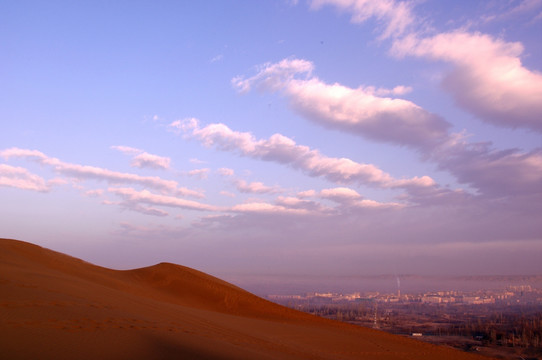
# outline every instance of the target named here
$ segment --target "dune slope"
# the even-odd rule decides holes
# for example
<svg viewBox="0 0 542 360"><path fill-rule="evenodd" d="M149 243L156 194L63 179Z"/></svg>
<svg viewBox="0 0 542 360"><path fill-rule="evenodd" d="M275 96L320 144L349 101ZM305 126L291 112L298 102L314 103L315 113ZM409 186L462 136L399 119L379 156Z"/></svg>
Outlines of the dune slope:
<svg viewBox="0 0 542 360"><path fill-rule="evenodd" d="M140 269L121 271L99 267L74 258L21 241L0 239L0 358L5 359L421 359L480 359L475 355L460 352L369 329L357 327L315 317L282 307L255 296L235 286L193 269L166 263Z"/></svg>

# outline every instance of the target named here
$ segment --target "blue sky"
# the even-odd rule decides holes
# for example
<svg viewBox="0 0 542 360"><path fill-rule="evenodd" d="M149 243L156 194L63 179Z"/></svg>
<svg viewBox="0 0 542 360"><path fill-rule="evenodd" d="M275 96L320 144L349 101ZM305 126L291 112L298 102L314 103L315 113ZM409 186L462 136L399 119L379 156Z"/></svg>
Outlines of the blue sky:
<svg viewBox="0 0 542 360"><path fill-rule="evenodd" d="M219 276L321 274L351 275L388 273L491 274L540 273L542 252L541 198L542 190L542 0L473 1L315 0L311 1L228 2L120 1L5 1L0 4L0 107L2 111L0 138L0 236L34 242L108 267L127 268L168 261L195 267Z"/></svg>

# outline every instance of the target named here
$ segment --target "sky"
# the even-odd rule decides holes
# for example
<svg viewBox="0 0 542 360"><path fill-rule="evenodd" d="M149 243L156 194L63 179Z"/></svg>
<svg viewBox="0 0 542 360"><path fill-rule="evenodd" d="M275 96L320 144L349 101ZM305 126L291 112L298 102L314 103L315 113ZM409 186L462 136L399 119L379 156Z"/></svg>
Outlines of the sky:
<svg viewBox="0 0 542 360"><path fill-rule="evenodd" d="M228 279L271 275L285 281L294 276L352 276L386 274L542 274L542 0L476 1L323 0L295 1L4 1L0 2L0 236L28 241L104 266L122 269L146 266L165 261L189 266Z"/></svg>

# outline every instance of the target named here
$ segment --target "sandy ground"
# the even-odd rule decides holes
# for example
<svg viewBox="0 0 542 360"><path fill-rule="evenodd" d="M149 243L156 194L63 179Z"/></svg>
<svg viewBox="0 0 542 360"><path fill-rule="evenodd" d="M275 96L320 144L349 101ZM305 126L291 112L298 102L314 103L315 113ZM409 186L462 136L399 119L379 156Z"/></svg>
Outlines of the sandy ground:
<svg viewBox="0 0 542 360"><path fill-rule="evenodd" d="M271 303L223 281L195 270L177 265L164 263L145 268L126 271L113 270L96 266L75 258L20 241L0 239L0 359L451 359L488 359L482 357L397 336L374 330L315 317Z"/></svg>

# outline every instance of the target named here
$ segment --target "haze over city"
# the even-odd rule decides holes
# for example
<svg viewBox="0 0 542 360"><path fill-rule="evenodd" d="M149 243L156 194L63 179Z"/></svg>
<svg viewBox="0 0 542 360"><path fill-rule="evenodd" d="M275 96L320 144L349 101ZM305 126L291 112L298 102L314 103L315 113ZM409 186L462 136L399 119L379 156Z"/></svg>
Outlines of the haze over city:
<svg viewBox="0 0 542 360"><path fill-rule="evenodd" d="M239 283L271 275L286 282L292 275L313 277L388 274L455 275L542 274L542 42L542 2L537 0L497 1L366 1L315 0L311 1L93 2L47 1L5 1L0 4L0 105L2 112L0 139L0 237L24 240L115 269L135 268L166 261L187 266Z"/></svg>

